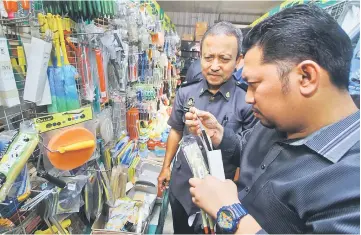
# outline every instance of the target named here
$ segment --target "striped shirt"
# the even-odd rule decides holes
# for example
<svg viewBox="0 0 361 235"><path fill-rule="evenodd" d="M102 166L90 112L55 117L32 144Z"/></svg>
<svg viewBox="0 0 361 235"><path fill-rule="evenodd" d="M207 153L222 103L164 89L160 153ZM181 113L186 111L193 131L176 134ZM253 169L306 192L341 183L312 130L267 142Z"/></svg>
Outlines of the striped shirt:
<svg viewBox="0 0 361 235"><path fill-rule="evenodd" d="M304 139L290 140L285 139L285 135L273 129L266 128L259 123L254 126L252 132L243 133L241 142L234 133L226 128L220 148L225 159L231 159L240 166L240 175L238 183L239 199L249 212L263 228L262 233L281 233L285 234L306 233L360 233L360 112L359 111L344 119L321 129Z"/></svg>

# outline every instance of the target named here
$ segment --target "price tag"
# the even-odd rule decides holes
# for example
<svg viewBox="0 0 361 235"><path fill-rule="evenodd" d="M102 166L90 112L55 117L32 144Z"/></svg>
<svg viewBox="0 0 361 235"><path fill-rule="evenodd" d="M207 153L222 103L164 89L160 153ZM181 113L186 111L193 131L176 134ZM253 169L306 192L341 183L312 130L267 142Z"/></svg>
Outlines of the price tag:
<svg viewBox="0 0 361 235"><path fill-rule="evenodd" d="M77 190L76 189L76 184L74 183L68 183L67 186L68 190L73 191Z"/></svg>
<svg viewBox="0 0 361 235"><path fill-rule="evenodd" d="M44 190L47 188L47 182L45 182L41 185L41 189Z"/></svg>

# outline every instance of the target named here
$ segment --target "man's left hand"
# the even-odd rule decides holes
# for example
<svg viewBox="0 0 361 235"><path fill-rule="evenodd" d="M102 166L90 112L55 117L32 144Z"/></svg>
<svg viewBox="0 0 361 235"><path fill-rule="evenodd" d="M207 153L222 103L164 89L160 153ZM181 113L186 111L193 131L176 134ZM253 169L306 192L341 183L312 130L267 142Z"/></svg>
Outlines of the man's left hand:
<svg viewBox="0 0 361 235"><path fill-rule="evenodd" d="M228 180L222 181L215 178L216 177L208 176L203 179L191 178L189 181L191 187L190 192L192 196L192 202L202 209L215 219L218 211L221 207L231 205L240 202L238 198L237 187L232 180Z"/></svg>
<svg viewBox="0 0 361 235"><path fill-rule="evenodd" d="M202 209L208 214L214 218L217 218L217 213L221 207L225 206L229 206L240 202L238 198L237 186L233 182L229 180L223 181L217 179L211 176L208 176L204 179L191 178L189 182L191 186L190 191L192 196L192 200L198 207ZM262 229L258 223L252 216L248 214L240 220L236 234L255 234Z"/></svg>

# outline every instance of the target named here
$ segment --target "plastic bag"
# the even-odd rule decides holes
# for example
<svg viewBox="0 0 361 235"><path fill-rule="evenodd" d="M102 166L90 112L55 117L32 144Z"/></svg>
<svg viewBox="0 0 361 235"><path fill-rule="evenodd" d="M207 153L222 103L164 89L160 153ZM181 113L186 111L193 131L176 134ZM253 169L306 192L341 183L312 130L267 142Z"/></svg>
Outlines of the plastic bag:
<svg viewBox="0 0 361 235"><path fill-rule="evenodd" d="M90 223L91 216L92 210L93 212L94 202L94 197L93 193L95 181L96 172L93 172L88 175L89 177L86 183L84 191L85 210L85 213L86 217Z"/></svg>
<svg viewBox="0 0 361 235"><path fill-rule="evenodd" d="M93 205L91 213L91 218L96 219L98 218L102 211L103 205L103 196L102 198L103 192L103 187L101 181L101 177L100 172L96 172L93 187Z"/></svg>
<svg viewBox="0 0 361 235"><path fill-rule="evenodd" d="M140 203L134 201L118 199L115 203L115 207L110 208L109 211L109 219L106 225L105 224L105 229L109 230L120 231L126 231L130 232L134 230L133 226L137 224L138 220Z"/></svg>
<svg viewBox="0 0 361 235"><path fill-rule="evenodd" d="M189 135L184 137L181 144L181 148L185 156L191 170L195 178L203 178L207 175L209 174L205 163L203 154L198 145L197 141L195 137L191 135Z"/></svg>
<svg viewBox="0 0 361 235"><path fill-rule="evenodd" d="M82 175L77 175L79 176L71 177L62 177L62 181L63 179L67 184L67 185L64 189L60 189L59 196L59 201L58 205L57 214L70 213L80 212L79 211L80 206L81 208L81 193L83 188L88 180L88 176Z"/></svg>

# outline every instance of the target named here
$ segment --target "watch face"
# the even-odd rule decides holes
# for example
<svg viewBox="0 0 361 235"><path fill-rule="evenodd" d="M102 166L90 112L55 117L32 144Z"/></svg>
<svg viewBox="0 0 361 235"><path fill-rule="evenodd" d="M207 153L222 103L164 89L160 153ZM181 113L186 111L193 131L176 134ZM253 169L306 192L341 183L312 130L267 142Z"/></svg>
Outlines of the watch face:
<svg viewBox="0 0 361 235"><path fill-rule="evenodd" d="M233 215L231 211L227 210L222 210L224 211L221 211L218 218L218 224L221 228L225 230L229 230L233 228Z"/></svg>

